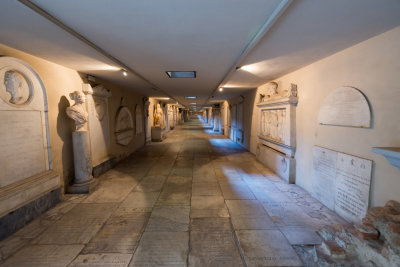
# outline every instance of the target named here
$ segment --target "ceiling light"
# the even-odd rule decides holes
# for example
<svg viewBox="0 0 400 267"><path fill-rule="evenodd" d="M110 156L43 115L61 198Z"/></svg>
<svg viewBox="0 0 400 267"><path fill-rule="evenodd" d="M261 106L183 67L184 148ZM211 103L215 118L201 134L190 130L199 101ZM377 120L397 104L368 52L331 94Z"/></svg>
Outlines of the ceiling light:
<svg viewBox="0 0 400 267"><path fill-rule="evenodd" d="M240 71L242 67L241 66L237 66L236 69L236 71Z"/></svg>
<svg viewBox="0 0 400 267"><path fill-rule="evenodd" d="M154 97L154 99L161 100L168 100L171 98L167 97Z"/></svg>
<svg viewBox="0 0 400 267"><path fill-rule="evenodd" d="M171 78L196 78L196 71L166 71L166 72L170 79Z"/></svg>
<svg viewBox="0 0 400 267"><path fill-rule="evenodd" d="M122 70L122 72L123 76L127 76L128 74L129 73L125 70Z"/></svg>
<svg viewBox="0 0 400 267"><path fill-rule="evenodd" d="M198 97L194 96L187 96L184 98L191 99L196 99Z"/></svg>
<svg viewBox="0 0 400 267"><path fill-rule="evenodd" d="M222 92L223 90L222 86L221 88L220 86L219 91Z"/></svg>

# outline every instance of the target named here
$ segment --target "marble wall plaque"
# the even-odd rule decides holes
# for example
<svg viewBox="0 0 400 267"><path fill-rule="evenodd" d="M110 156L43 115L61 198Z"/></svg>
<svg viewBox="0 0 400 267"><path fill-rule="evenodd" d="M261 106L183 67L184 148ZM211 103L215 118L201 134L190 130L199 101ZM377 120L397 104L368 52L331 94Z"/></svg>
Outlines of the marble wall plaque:
<svg viewBox="0 0 400 267"><path fill-rule="evenodd" d="M123 145L125 146L129 144L133 138L133 120L132 115L130 111L127 107L121 106L117 113L115 131L116 140L117 144Z"/></svg>
<svg viewBox="0 0 400 267"><path fill-rule="evenodd" d="M368 208L371 176L372 161L341 153L338 153L336 181L335 210L336 212L349 221L358 222L364 217Z"/></svg>
<svg viewBox="0 0 400 267"><path fill-rule="evenodd" d="M313 156L312 187L313 196L323 203L324 205L333 210L334 206L335 193L333 189L335 186L336 166L337 156L337 152L319 147L315 145Z"/></svg>
<svg viewBox="0 0 400 267"><path fill-rule="evenodd" d="M312 192L315 197L328 207L336 212L347 220L355 223L359 223L365 215L368 209L370 185L372 165L372 161L365 159L320 147L315 145L313 159L313 183Z"/></svg>
<svg viewBox="0 0 400 267"><path fill-rule="evenodd" d="M351 87L340 87L331 92L325 99L320 109L318 117L318 122L321 124L341 126L362 127L371 128L371 113L368 101L362 92L355 88Z"/></svg>
<svg viewBox="0 0 400 267"><path fill-rule="evenodd" d="M29 177L46 170L45 159L44 146L41 123L41 115L39 111L0 111L0 152L0 160L2 168L0 174L0 187L3 187L7 185Z"/></svg>

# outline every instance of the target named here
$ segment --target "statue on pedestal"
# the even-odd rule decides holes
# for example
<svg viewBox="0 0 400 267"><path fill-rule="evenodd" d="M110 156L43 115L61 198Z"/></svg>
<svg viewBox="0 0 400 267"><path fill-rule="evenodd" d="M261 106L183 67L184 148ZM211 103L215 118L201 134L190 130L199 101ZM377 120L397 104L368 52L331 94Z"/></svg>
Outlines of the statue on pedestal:
<svg viewBox="0 0 400 267"><path fill-rule="evenodd" d="M92 167L90 145L88 131L84 128L88 120L88 114L86 110L85 103L86 98L83 92L75 91L70 94L70 98L76 102L71 107L67 107L66 112L69 117L75 121L76 129L72 134L74 158L75 177L72 185L68 189L69 193L88 193L95 188L94 187L92 172Z"/></svg>

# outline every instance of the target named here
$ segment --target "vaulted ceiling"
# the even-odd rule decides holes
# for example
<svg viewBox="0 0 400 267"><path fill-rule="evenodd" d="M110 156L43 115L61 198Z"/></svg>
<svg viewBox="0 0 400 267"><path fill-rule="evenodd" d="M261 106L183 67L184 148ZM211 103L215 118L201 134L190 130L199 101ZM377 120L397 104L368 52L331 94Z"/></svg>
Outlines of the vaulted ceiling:
<svg viewBox="0 0 400 267"><path fill-rule="evenodd" d="M4 44L70 68L108 80L147 96L168 96L186 105L190 102L205 103L212 99L228 99L296 69L400 25L400 0L337 0L333 1L305 0L167 0L82 0L76 1L54 0L1 0L0 5L0 42ZM197 71L196 79L169 79L165 72L170 70ZM196 101L185 99L184 96L197 96ZM130 73L125 78L120 69L126 69ZM245 70L235 71L236 66L246 66ZM216 89L221 86L225 87L222 93Z"/></svg>

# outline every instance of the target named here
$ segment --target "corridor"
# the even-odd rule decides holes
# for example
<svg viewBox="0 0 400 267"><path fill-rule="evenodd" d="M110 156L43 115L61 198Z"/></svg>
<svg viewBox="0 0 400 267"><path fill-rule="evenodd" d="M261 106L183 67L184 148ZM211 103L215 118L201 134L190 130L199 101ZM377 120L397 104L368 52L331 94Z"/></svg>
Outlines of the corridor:
<svg viewBox="0 0 400 267"><path fill-rule="evenodd" d="M324 225L332 225L345 222L299 187L286 183L258 162L253 155L223 136L203 127L199 119L193 118L189 122L171 131L163 142L146 145L121 162L113 169L98 178L99 184L95 192L88 195L67 195L59 205L45 213L22 229L0 243L0 262L2 266L303 266L303 251L313 249L313 245L322 242L314 231Z"/></svg>

